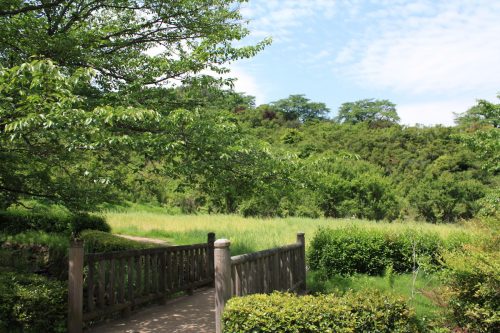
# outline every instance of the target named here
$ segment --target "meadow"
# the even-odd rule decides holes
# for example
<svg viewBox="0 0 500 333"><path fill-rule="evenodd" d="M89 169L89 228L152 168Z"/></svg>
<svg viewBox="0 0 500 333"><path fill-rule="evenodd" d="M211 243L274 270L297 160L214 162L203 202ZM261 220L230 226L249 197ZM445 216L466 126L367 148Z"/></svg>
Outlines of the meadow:
<svg viewBox="0 0 500 333"><path fill-rule="evenodd" d="M216 232L216 239L225 238L231 240L231 253L234 255L266 249L295 242L297 232L305 232L307 246L307 241L312 239L318 228L340 228L350 225L356 225L362 228L395 232L410 230L432 232L437 234L444 238L454 237L466 233L471 236L481 237L482 232L467 225L447 224L435 224L412 222L393 223L353 219L335 219L321 218L317 219L303 218L247 218L237 215L169 215L157 210L151 212L145 211L105 212L105 218L112 228L113 233L161 239L177 245L205 242L208 232Z"/></svg>
<svg viewBox="0 0 500 333"><path fill-rule="evenodd" d="M445 239L467 235L480 239L484 234L478 229L466 224L434 224L414 222L378 222L355 219L332 219L322 218L318 219L300 218L246 218L236 215L169 215L159 209L151 210L139 210L132 209L123 211L109 211L105 213L106 220L111 225L113 233L161 239L177 245L205 242L208 232L216 232L216 238L226 238L231 240L231 254L236 255L266 249L295 242L297 232L305 232L307 246L319 228L328 228L335 229L353 225L370 230L383 230L387 232L396 233L409 230L435 233ZM395 274L391 276L370 276L363 274L325 278L320 273L309 271L308 276L308 289L312 292L330 293L334 292L342 294L350 289L360 291L368 289L376 289L402 296L412 305L421 320L431 319L440 315L441 306L433 299L434 291L442 285L437 276L420 272L414 283L412 274Z"/></svg>

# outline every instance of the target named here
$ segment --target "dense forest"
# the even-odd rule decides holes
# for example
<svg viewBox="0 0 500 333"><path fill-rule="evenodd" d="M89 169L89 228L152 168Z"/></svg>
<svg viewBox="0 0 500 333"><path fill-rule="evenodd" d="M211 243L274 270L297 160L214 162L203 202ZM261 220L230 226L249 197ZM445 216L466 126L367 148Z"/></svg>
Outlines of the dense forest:
<svg viewBox="0 0 500 333"><path fill-rule="evenodd" d="M3 131L2 206L6 207L27 197L62 204L76 211L87 210L103 202L122 203L126 201L145 202L171 207L173 212L193 213L201 212L240 213L246 216L358 217L377 220L422 219L431 222L449 222L492 214L498 209L499 133L500 105L481 100L463 115L457 115L457 126L411 127L399 125L396 106L389 101L365 100L343 104L333 119L323 103L312 102L302 95L296 95L268 104L255 106L252 97L226 90L194 83L177 88L144 88L139 95L126 96L132 105L122 105L124 98L108 95L118 106L97 106L90 117L85 105L97 102L77 93L77 76L68 77L52 62L39 60L2 71L2 100L9 103ZM66 108L73 108L74 114L68 114ZM33 101L33 89L39 96Z"/></svg>
<svg viewBox="0 0 500 333"><path fill-rule="evenodd" d="M464 114L457 116L457 127L411 127L399 125L395 105L388 101L366 100L343 104L335 119L328 118L325 104L312 102L300 94L268 104L254 107L253 98L230 92L221 92L220 96L211 96L203 105L203 119L190 119L189 130L178 134L183 143L195 143L202 152L185 152L182 157L183 174L155 176L156 169L152 168L146 177L146 186L134 186L143 189L124 196L129 200L139 200L180 207L185 214L200 211L231 213L239 212L247 216L264 216L353 217L380 220L415 218L433 222L452 222L473 217L490 215L498 203L498 131L499 105L481 101ZM199 107L190 111L198 116ZM169 165L168 170L179 170L173 165ZM148 189L154 189L153 195Z"/></svg>

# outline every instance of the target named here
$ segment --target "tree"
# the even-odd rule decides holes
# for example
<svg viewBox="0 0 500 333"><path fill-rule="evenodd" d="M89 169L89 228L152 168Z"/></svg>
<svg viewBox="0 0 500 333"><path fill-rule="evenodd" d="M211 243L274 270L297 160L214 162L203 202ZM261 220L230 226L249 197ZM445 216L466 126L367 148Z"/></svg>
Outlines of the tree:
<svg viewBox="0 0 500 333"><path fill-rule="evenodd" d="M85 210L94 207L96 203L104 199L110 199L114 188L111 184L118 185L123 171L119 166L126 166L131 158L133 150L141 151L148 133L144 131L136 131L141 125L147 128L150 123L159 123L159 114L153 111L133 108L114 108L103 106L87 111L78 107L84 103L84 98L73 93L77 86L90 80L91 74L88 70L79 70L70 76L63 74L59 68L49 61L34 61L8 69L0 69L0 158L2 162L0 166L0 206L5 207L23 197L31 197L63 204L74 210Z"/></svg>
<svg viewBox="0 0 500 333"><path fill-rule="evenodd" d="M463 143L472 150L476 152L482 162L482 168L494 174L500 173L500 104L496 104L483 100L479 100L478 103L463 114L459 115L456 119L457 124L461 126L467 126L473 133L464 133L458 136Z"/></svg>
<svg viewBox="0 0 500 333"><path fill-rule="evenodd" d="M271 103L276 109L284 115L285 119L291 121L295 120L299 120L303 122L310 120L323 118L329 111L329 110L324 103L312 102L307 98L303 95L290 95L288 98L279 100Z"/></svg>
<svg viewBox="0 0 500 333"><path fill-rule="evenodd" d="M470 108L465 112L461 114L456 115L455 123L460 126L472 126L479 127L484 126L488 127L489 126L499 129L500 127L500 104L496 104L489 102L485 100L479 100L476 105ZM497 97L500 99L500 93Z"/></svg>
<svg viewBox="0 0 500 333"><path fill-rule="evenodd" d="M164 83L172 79L183 80L206 69L219 73L227 72L223 65L230 61L253 56L270 42L266 40L254 46L235 47L232 42L240 40L248 34L239 11L239 5L246 0L194 0L172 1L155 0L149 1L127 0L46 0L22 1L16 0L0 2L0 65L11 67L27 61L33 56L51 59L61 66L73 70L77 68L92 68L98 73L94 79L101 89L112 90L133 84L136 88L145 85Z"/></svg>
<svg viewBox="0 0 500 333"><path fill-rule="evenodd" d="M181 165L198 152L211 150L203 144L208 140L194 141L201 136L188 137L183 122L190 112L196 111L194 120L201 134L214 122L200 122L200 107L213 108L211 96L217 95L218 101L233 98L235 107L253 101L219 91L220 85L226 83L197 73L207 69L219 74L227 72L224 66L227 62L252 56L268 44L268 39L254 46L235 47L232 42L238 41L248 34L238 10L238 5L246 0L185 0L181 1L85 0L14 1L0 2L0 153L2 160L0 168L0 205L4 207L25 197L33 197L63 204L74 210L94 209L96 203L113 198L112 191L127 184L125 180L156 164L169 164L164 169L180 168L175 172L182 173ZM177 89L165 88L174 81L189 84ZM217 124L230 132L231 121L225 119Z"/></svg>
<svg viewBox="0 0 500 333"><path fill-rule="evenodd" d="M359 101L344 103L340 106L336 120L338 123L348 123L353 124L363 122L383 124L385 123L392 124L398 123L400 119L397 113L395 104L387 100L364 99Z"/></svg>

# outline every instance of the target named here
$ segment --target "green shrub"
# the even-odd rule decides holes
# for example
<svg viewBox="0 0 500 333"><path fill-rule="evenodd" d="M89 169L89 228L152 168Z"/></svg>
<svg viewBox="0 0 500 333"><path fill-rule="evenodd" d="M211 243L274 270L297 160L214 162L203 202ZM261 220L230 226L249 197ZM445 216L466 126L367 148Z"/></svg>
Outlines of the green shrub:
<svg viewBox="0 0 500 333"><path fill-rule="evenodd" d="M18 271L27 273L40 272L44 272L52 277L63 279L67 279L67 265L62 265L61 263L67 262L67 256L69 243L69 239L68 235L48 233L37 231L28 231L12 235L0 234L0 266L11 267Z"/></svg>
<svg viewBox="0 0 500 333"><path fill-rule="evenodd" d="M469 251L448 253L444 255L444 260L445 268L444 272L445 280L451 291L449 306L453 317L459 326L472 332L487 333L500 332L500 254L498 251L489 253L476 249L469 249Z"/></svg>
<svg viewBox="0 0 500 333"><path fill-rule="evenodd" d="M112 230L103 217L86 214L55 214L46 212L40 213L33 213L21 211L0 211L0 231L10 234L15 234L30 230L43 231L51 233L63 233L68 234L73 233L77 234L83 230L88 229L93 229L108 232Z"/></svg>
<svg viewBox="0 0 500 333"><path fill-rule="evenodd" d="M421 231L411 230L396 233L388 231L362 229L355 226L349 226L341 229L320 229L313 238L308 254L309 264L312 270L320 270L330 277L338 274L343 275L350 275L356 273L363 273L373 275L382 275L388 266L392 266L395 272L400 273L411 272L414 268L414 256L417 265L427 265L429 269L439 267L442 249L455 249L472 240L469 237L462 235L443 240L436 234Z"/></svg>
<svg viewBox="0 0 500 333"><path fill-rule="evenodd" d="M95 230L105 232L111 232L111 227L107 223L104 217L94 215L84 214L79 214L71 217L71 231L77 234L81 233L84 230Z"/></svg>
<svg viewBox="0 0 500 333"><path fill-rule="evenodd" d="M382 169L366 161L331 155L325 155L307 165L307 175L309 186L318 195L318 205L327 217L349 217L364 218L372 220L395 220L399 213L399 204L395 190L390 178L384 176Z"/></svg>
<svg viewBox="0 0 500 333"><path fill-rule="evenodd" d="M84 242L85 252L92 253L107 252L149 248L158 247L158 244L154 244L134 241L110 234L105 232L94 230L85 230L80 233L80 237Z"/></svg>
<svg viewBox="0 0 500 333"><path fill-rule="evenodd" d="M341 297L332 294L313 296L296 296L292 294L276 293L269 295L260 294L230 299L227 304L223 316L224 332L237 333L264 332L296 333L357 332L420 332L416 318L413 312L401 298L377 292L370 292L356 293L350 292Z"/></svg>
<svg viewBox="0 0 500 333"><path fill-rule="evenodd" d="M65 332L67 320L67 287L65 283L55 280L50 280L38 275L28 274L22 274L10 272L0 271L0 332L15 332L17 331L27 333L48 332Z"/></svg>

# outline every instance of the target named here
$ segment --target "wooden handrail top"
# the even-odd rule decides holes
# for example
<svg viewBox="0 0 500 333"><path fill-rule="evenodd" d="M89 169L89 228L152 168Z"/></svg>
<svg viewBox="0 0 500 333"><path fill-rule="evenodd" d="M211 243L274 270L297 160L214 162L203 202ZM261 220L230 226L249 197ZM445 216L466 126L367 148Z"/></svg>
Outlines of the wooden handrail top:
<svg viewBox="0 0 500 333"><path fill-rule="evenodd" d="M210 247L207 243L200 243L200 244L173 246L163 247L144 249L135 250L117 251L109 252L93 253L89 253L85 254L85 261L94 261L115 259L119 259L133 257L143 255L155 254L175 252L184 250L195 249L202 249Z"/></svg>
<svg viewBox="0 0 500 333"><path fill-rule="evenodd" d="M249 261L253 261L264 257L274 255L274 254L290 250L301 248L302 244L300 243L295 243L275 248L241 255L231 257L231 265L234 265Z"/></svg>

